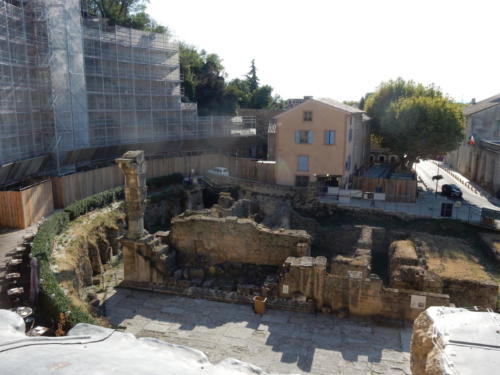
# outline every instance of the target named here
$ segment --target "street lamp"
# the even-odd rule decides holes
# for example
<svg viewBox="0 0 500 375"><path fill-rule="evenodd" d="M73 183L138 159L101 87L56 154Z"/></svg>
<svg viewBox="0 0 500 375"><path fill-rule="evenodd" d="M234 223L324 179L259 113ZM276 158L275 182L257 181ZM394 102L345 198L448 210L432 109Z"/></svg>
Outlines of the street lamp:
<svg viewBox="0 0 500 375"><path fill-rule="evenodd" d="M443 179L443 176L438 174L438 175L433 176L432 179L432 180L436 180L435 196L437 196L438 186L438 184L439 180Z"/></svg>

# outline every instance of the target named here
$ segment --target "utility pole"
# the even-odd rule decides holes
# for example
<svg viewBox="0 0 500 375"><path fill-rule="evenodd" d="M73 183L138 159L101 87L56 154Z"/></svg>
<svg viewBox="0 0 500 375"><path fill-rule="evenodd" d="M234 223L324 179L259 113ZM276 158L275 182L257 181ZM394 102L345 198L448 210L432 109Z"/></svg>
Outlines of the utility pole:
<svg viewBox="0 0 500 375"><path fill-rule="evenodd" d="M431 180L436 180L435 197L437 197L438 188L438 184L439 180L443 179L443 176L441 175L439 175L439 165L437 165L437 174L431 178L433 179Z"/></svg>
<svg viewBox="0 0 500 375"><path fill-rule="evenodd" d="M436 185L435 192L435 196L437 196L438 186L439 178L436 178ZM436 177L439 176L439 164L437 164L437 170Z"/></svg>

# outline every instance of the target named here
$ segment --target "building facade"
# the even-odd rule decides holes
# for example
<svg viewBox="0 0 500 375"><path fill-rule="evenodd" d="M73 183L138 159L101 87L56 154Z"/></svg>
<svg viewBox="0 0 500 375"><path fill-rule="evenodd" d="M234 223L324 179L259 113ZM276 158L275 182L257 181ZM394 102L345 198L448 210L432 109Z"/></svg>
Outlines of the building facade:
<svg viewBox="0 0 500 375"><path fill-rule="evenodd" d="M0 0L0 165L49 155L58 173L63 173L74 168L75 151L121 145L165 141L189 140L216 137L248 135L255 122L252 118L225 116L198 117L196 103L181 103L181 81L178 44L166 35L107 25L103 20L83 17L80 0Z"/></svg>
<svg viewBox="0 0 500 375"><path fill-rule="evenodd" d="M500 94L468 106L464 110L464 131L465 137L458 149L450 153L446 157L446 161L461 173L477 183L489 191L500 199Z"/></svg>
<svg viewBox="0 0 500 375"><path fill-rule="evenodd" d="M274 126L269 126L274 135L270 138L275 143L271 147L276 160L276 183L283 185L305 186L310 182L318 181L334 186L348 186L350 176L357 173L366 162L369 152L369 126L367 121L363 119L363 111L358 109L330 99L315 99L311 98L274 117Z"/></svg>

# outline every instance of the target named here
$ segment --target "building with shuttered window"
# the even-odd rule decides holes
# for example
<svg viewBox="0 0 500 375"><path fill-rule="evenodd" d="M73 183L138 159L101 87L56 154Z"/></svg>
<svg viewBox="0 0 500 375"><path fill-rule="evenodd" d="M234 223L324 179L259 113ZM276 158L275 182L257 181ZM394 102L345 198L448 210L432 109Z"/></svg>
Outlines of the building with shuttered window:
<svg viewBox="0 0 500 375"><path fill-rule="evenodd" d="M308 98L308 99L286 111L274 117L272 127L273 131L272 144L268 145L273 149L272 154L276 161L276 184L286 185L304 186L311 182L319 181L332 186L347 186L352 175L357 173L366 162L369 152L369 129L368 120L363 111L331 99L318 99Z"/></svg>

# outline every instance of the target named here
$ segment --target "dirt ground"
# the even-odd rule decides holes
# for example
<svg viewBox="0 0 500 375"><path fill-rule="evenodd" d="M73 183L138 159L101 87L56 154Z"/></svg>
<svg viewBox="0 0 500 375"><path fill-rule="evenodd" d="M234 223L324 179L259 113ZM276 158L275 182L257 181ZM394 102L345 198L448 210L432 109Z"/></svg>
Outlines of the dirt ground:
<svg viewBox="0 0 500 375"><path fill-rule="evenodd" d="M412 236L415 241L421 242L421 246L424 247L429 269L442 277L449 278L457 278L478 281L486 281L488 280L495 281L495 279L483 265L484 260L472 246L468 242L463 239L444 236L432 235L425 233L417 233Z"/></svg>

